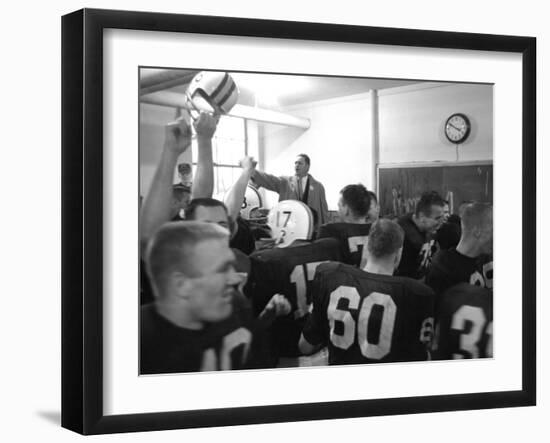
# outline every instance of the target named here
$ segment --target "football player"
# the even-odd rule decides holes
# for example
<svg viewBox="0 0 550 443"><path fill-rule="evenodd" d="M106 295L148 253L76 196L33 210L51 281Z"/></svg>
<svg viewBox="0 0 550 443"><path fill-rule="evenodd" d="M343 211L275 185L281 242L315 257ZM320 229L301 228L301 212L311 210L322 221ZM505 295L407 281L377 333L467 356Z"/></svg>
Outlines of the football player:
<svg viewBox="0 0 550 443"><path fill-rule="evenodd" d="M370 225L367 221L372 205L377 203L371 200L368 190L361 184L351 184L344 187L340 192L340 196L338 202L338 214L341 222L325 224L320 227L318 238L332 237L338 239L340 243L344 263L363 268L366 263L366 256L363 252L367 241Z"/></svg>
<svg viewBox="0 0 550 443"><path fill-rule="evenodd" d="M174 222L163 225L152 238L146 253L147 268L156 296L154 303L141 306L140 327L140 370L142 374L182 372L209 370L236 369L246 367L252 339L252 319L245 316L246 311L239 308L236 286L241 281L234 267L235 257L228 245L228 231L212 223L194 222ZM223 335L219 330L211 331L218 323L223 325Z"/></svg>
<svg viewBox="0 0 550 443"><path fill-rule="evenodd" d="M492 290L478 286L471 285L467 283L460 283L449 288L442 294L437 313L438 320L436 337L434 345L434 359L489 358L493 356L492 341L493 301Z"/></svg>
<svg viewBox="0 0 550 443"><path fill-rule="evenodd" d="M314 278L316 270L322 263L341 260L340 245L336 239L326 238L311 242L294 242L290 247L266 249L257 251L250 255L252 269L249 284L245 290L251 299L256 313L264 310L267 302L276 294L281 294L289 300L291 307L289 314L276 319L271 330L271 354L275 365L280 357L297 358L300 354L298 347L299 338L305 322L309 314L312 301L311 283Z"/></svg>
<svg viewBox="0 0 550 443"><path fill-rule="evenodd" d="M444 220L443 222L434 235L435 245L435 253L442 249L449 249L456 246L459 242L461 233L460 228L460 217L450 213L449 201L444 201Z"/></svg>
<svg viewBox="0 0 550 443"><path fill-rule="evenodd" d="M434 242L433 236L444 221L444 200L437 192L428 192L423 194L418 202L414 213L411 213L399 218L398 223L403 228L405 235L402 258L395 275L410 277L416 279L420 279L424 277L430 265Z"/></svg>
<svg viewBox="0 0 550 443"><path fill-rule="evenodd" d="M329 364L350 364L425 360L429 358L428 348L433 332L433 307L434 295L431 289L418 281L405 277L394 277L393 274L399 263L403 246L404 232L396 222L380 219L372 225L367 246L367 263L364 270L340 263L330 263L319 266L313 285L313 311L305 326L299 345L303 354L309 354L328 344Z"/></svg>
<svg viewBox="0 0 550 443"><path fill-rule="evenodd" d="M147 270L156 296L154 302L141 306L140 331L140 360L141 374L225 370L267 366L264 342L264 331L278 315L287 315L291 306L280 294L273 295L257 318L253 316L249 301L244 296L239 288L243 283L243 278L235 269L236 257L228 244L229 232L215 223L184 221L164 224L151 240L146 256Z"/></svg>
<svg viewBox="0 0 550 443"><path fill-rule="evenodd" d="M439 251L434 257L431 267L426 277L426 283L433 288L437 295L441 294L448 288L462 282L489 288L492 288L493 271L492 252L493 230L493 216L492 205L484 203L470 203L461 208L461 237L457 247Z"/></svg>

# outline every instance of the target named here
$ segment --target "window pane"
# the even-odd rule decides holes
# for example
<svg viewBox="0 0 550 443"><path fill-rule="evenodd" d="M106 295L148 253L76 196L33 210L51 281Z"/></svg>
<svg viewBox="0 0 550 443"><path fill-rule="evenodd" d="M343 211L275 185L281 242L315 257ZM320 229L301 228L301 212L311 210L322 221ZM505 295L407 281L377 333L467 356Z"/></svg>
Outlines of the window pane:
<svg viewBox="0 0 550 443"><path fill-rule="evenodd" d="M220 167L216 167L214 170L214 195L225 195L235 182L239 176L241 172L240 168Z"/></svg>
<svg viewBox="0 0 550 443"><path fill-rule="evenodd" d="M214 187L213 198L221 198L227 192L239 176L241 171L238 165L239 160L245 155L245 121L240 118L222 116L218 124L212 143L214 165L233 165L237 167L214 166ZM193 138L192 145L193 173L196 176L196 164L198 157L198 148L196 138Z"/></svg>

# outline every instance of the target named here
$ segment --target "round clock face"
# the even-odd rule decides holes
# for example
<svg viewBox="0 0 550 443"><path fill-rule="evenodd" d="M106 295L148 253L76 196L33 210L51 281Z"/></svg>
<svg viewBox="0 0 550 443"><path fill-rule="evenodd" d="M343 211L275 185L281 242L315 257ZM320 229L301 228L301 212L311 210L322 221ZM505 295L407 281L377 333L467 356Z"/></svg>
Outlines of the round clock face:
<svg viewBox="0 0 550 443"><path fill-rule="evenodd" d="M463 142L469 136L470 130L470 123L468 118L463 114L458 113L450 116L447 120L445 126L445 134L447 138L450 142L458 144Z"/></svg>

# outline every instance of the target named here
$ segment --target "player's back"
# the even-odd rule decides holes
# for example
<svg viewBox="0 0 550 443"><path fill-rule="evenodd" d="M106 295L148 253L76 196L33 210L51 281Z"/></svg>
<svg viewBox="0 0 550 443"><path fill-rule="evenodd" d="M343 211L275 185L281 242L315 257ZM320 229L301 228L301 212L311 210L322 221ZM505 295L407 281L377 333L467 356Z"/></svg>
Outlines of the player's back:
<svg viewBox="0 0 550 443"><path fill-rule="evenodd" d="M493 356L492 346L493 297L492 290L466 283L461 283L446 290L442 295L436 315L437 325L436 341L434 348L434 358L441 359L485 358Z"/></svg>
<svg viewBox="0 0 550 443"><path fill-rule="evenodd" d="M295 317L302 317L308 310L308 306L311 302L307 284L313 280L317 266L327 261L340 261L341 257L339 243L336 239L326 238L285 248L275 248L257 251L250 255L252 269L250 277L251 284L247 293L253 300L254 305L257 310L263 309L273 294L280 293L286 296L291 303Z"/></svg>
<svg viewBox="0 0 550 443"><path fill-rule="evenodd" d="M363 256L363 252L365 249L371 224L346 223L331 223L320 226L318 238L325 238L329 237L339 239L343 262L360 268L364 267L366 261Z"/></svg>
<svg viewBox="0 0 550 443"><path fill-rule="evenodd" d="M426 283L435 291L438 296L451 287L462 282L483 287L492 288L493 273L493 264L492 257L488 255L483 255L474 258L466 256L457 251L455 247L450 249L439 251L434 257L429 271L426 277Z"/></svg>
<svg viewBox="0 0 550 443"><path fill-rule="evenodd" d="M298 355L297 345L304 321L309 312L312 299L310 286L318 266L326 261L341 261L340 243L332 237L285 248L276 248L257 251L250 256L252 268L246 293L252 300L256 314L260 313L274 294L283 294L289 301L291 305L291 311L289 315L277 319L274 326L275 339L282 355L289 356L294 356Z"/></svg>
<svg viewBox="0 0 550 443"><path fill-rule="evenodd" d="M303 332L305 339L313 345L329 344L329 364L351 364L424 360L428 359L427 345L431 338L433 326L433 308L434 294L430 288L419 282L408 278L369 273L347 265L333 263L319 266L313 286L314 295L313 312Z"/></svg>

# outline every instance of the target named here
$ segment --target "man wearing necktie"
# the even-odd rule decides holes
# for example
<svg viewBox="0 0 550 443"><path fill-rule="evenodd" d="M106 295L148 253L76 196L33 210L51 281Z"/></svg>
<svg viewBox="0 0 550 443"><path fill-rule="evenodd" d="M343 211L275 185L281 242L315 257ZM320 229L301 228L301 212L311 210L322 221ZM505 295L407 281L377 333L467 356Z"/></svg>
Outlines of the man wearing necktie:
<svg viewBox="0 0 550 443"><path fill-rule="evenodd" d="M299 154L296 158L294 163L295 173L293 176L276 176L254 169L251 178L256 185L275 192L279 193L279 201L288 200L298 200L304 202L312 210L315 222L315 232L320 225L328 222L328 206L326 201L325 190L321 182L317 181L309 172L311 162L309 156L305 154Z"/></svg>

